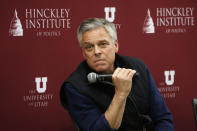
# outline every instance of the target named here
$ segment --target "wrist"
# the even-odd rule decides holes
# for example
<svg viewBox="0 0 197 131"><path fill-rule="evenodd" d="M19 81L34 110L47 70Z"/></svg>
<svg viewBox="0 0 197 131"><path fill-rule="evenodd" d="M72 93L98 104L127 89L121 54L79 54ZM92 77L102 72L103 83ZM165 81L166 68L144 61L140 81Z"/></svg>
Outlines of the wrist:
<svg viewBox="0 0 197 131"><path fill-rule="evenodd" d="M122 100L127 99L128 93L124 92L122 92L116 91L115 94L115 96L119 98L120 99L124 99Z"/></svg>

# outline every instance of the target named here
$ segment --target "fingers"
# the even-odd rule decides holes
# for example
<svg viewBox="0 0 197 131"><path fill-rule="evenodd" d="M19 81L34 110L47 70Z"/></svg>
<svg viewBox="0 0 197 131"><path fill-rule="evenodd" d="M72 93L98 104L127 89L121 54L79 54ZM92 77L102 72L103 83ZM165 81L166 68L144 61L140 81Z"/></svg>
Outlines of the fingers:
<svg viewBox="0 0 197 131"><path fill-rule="evenodd" d="M112 77L112 81L114 85L116 93L117 92L119 93L117 94L122 94L126 96L128 96L129 92L131 91L132 85L132 80L133 76L136 72L135 70L123 68L116 68L116 69L113 74Z"/></svg>
<svg viewBox="0 0 197 131"><path fill-rule="evenodd" d="M132 78L136 72L136 71L131 69L121 68L118 67L118 69L117 67L112 76L114 78L120 77L124 77L125 79L125 77Z"/></svg>
<svg viewBox="0 0 197 131"><path fill-rule="evenodd" d="M132 78L134 76L136 72L136 70L129 69L128 76Z"/></svg>
<svg viewBox="0 0 197 131"><path fill-rule="evenodd" d="M117 67L112 76L113 77L117 77L117 76L119 73L121 69L121 68L118 67L118 69Z"/></svg>

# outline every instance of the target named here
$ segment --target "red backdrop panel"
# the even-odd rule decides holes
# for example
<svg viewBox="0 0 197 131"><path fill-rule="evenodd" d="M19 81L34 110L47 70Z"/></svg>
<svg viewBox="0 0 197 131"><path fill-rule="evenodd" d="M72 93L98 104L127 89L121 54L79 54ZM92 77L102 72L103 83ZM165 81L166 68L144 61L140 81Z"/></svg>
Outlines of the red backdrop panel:
<svg viewBox="0 0 197 131"><path fill-rule="evenodd" d="M9 130L18 129L16 130L48 131L52 130L63 131L63 130L74 131L74 127L67 111L62 108L59 99L59 90L62 83L83 59L79 45L76 38L76 29L82 20L89 17L100 17L105 18L106 15L105 8L115 8L113 21L116 25L118 33L118 39L120 46L119 54L136 57L143 60L150 69L158 88L161 92L170 110L172 111L176 130L181 131L189 130L196 131L194 116L192 106L192 98L197 97L197 85L195 79L197 62L196 59L196 43L197 39L196 35L197 3L195 0L172 0L174 1L156 0L132 0L101 0L97 1L87 0L59 0L51 1L41 0L27 1L23 0L17 1L9 1L3 0L0 5L1 7L1 46L0 50L1 68L1 72L0 76L1 80L1 103L0 114L1 130ZM152 19L148 18L150 28L155 30L153 33L143 33L145 27L148 8ZM9 32L18 30L23 36L14 36ZM157 11L161 9L163 12L172 11L167 16ZM46 11L43 16L34 14L42 11ZM167 77L164 72L173 73L176 73ZM162 19L164 22L161 27L158 23ZM14 16L15 8L17 12L17 20ZM181 23L182 20L187 20L187 24ZM58 22L63 22L61 23L58 28Z"/></svg>

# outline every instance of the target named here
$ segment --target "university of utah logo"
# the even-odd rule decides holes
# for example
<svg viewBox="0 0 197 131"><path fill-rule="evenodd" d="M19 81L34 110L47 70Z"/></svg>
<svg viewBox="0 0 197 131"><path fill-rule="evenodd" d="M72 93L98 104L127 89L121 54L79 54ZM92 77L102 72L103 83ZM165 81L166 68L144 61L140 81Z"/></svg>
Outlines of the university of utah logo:
<svg viewBox="0 0 197 131"><path fill-rule="evenodd" d="M164 71L165 79L166 86L167 85L173 85L174 83L174 81L175 71L173 70L169 71Z"/></svg>
<svg viewBox="0 0 197 131"><path fill-rule="evenodd" d="M165 79L165 80L160 81L158 85L158 89L163 97L168 99L172 99L176 98L179 94L180 90L181 92L181 88L178 84L177 86L177 80L175 84L175 70L165 70L163 74L163 75Z"/></svg>
<svg viewBox="0 0 197 131"><path fill-rule="evenodd" d="M48 107L50 102L53 100L53 96L54 94L49 91L47 91L47 84L48 78L46 77L35 77L34 81L33 88L29 88L31 89L27 90L27 93L23 96L23 100L29 107L38 108Z"/></svg>
<svg viewBox="0 0 197 131"><path fill-rule="evenodd" d="M117 11L116 7L104 7L105 17L105 19L109 21L109 22L113 22L116 28L117 29L121 29L121 24L119 23L114 23L115 19L115 14Z"/></svg>
<svg viewBox="0 0 197 131"><path fill-rule="evenodd" d="M47 77L36 77L35 79L36 85L36 89L38 93L42 93L46 92L46 89ZM42 87L40 86L41 84L42 81Z"/></svg>
<svg viewBox="0 0 197 131"><path fill-rule="evenodd" d="M114 7L106 7L104 8L105 14L105 19L109 21L110 22L114 22L115 18L115 16L116 8Z"/></svg>

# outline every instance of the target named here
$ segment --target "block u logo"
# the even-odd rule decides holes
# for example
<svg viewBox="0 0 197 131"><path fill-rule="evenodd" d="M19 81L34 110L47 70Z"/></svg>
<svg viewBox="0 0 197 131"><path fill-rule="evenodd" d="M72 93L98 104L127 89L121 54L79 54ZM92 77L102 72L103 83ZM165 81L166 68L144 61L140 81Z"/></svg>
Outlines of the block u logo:
<svg viewBox="0 0 197 131"><path fill-rule="evenodd" d="M44 93L46 90L47 77L36 77L35 79L36 85L36 89L38 93ZM40 85L41 81L42 83L42 88Z"/></svg>
<svg viewBox="0 0 197 131"><path fill-rule="evenodd" d="M113 22L115 20L115 12L116 12L116 8L115 7L105 7L104 10L105 11L105 19L108 20L109 22ZM110 12L111 12L111 15L110 15ZM110 17L111 16L111 17Z"/></svg>
<svg viewBox="0 0 197 131"><path fill-rule="evenodd" d="M169 71L165 71L164 73L165 77L165 81L166 85L173 85L174 81L174 79L175 71L173 70ZM169 77L170 77L170 78L169 79Z"/></svg>

